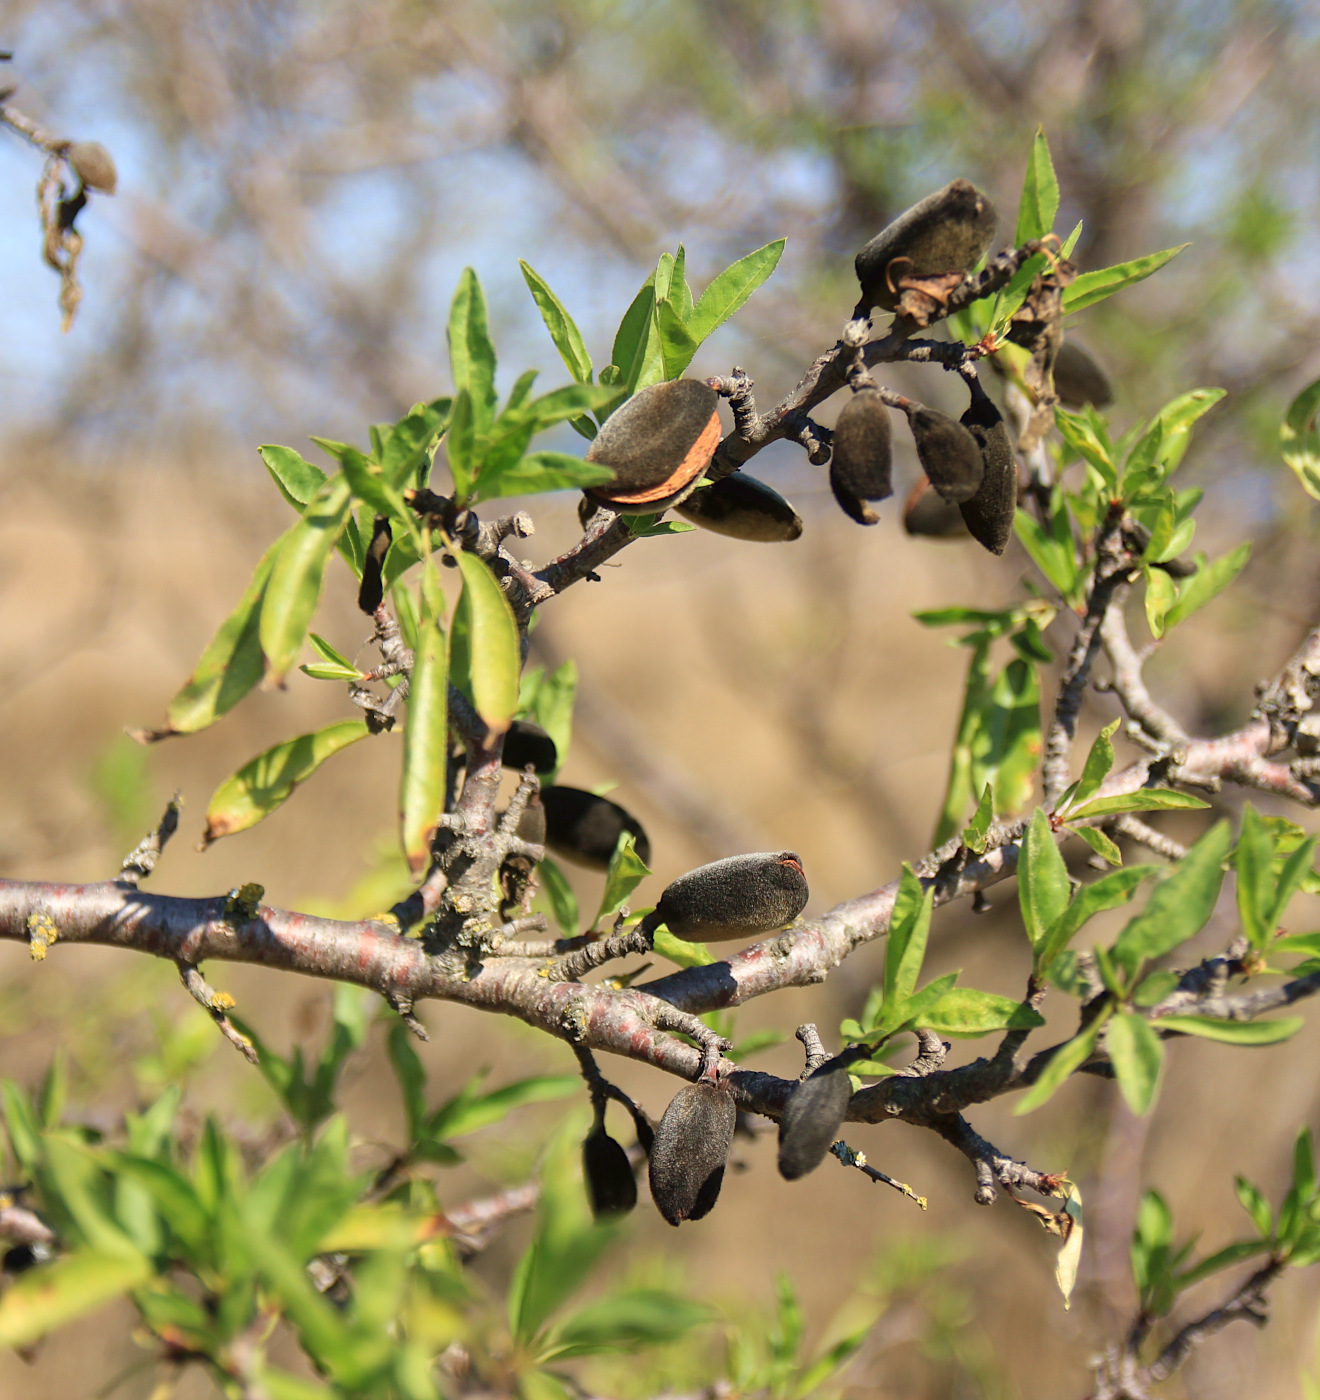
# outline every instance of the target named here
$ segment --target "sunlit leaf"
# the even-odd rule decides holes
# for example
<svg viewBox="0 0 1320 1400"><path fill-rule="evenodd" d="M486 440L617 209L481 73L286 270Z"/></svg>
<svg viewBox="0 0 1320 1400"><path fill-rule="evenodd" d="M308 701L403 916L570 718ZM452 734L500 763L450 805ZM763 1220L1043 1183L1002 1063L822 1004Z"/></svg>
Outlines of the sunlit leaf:
<svg viewBox="0 0 1320 1400"><path fill-rule="evenodd" d="M1103 300L1114 293L1145 279L1167 263L1190 244L1184 244L1107 268L1083 273L1063 291L1063 305L1065 314L1082 310Z"/></svg>
<svg viewBox="0 0 1320 1400"><path fill-rule="evenodd" d="M518 630L509 602L487 564L480 557L465 550L456 550L453 554L465 583L455 613L450 650L450 671L455 684L468 695L489 730L496 734L506 729L517 710L521 656Z"/></svg>

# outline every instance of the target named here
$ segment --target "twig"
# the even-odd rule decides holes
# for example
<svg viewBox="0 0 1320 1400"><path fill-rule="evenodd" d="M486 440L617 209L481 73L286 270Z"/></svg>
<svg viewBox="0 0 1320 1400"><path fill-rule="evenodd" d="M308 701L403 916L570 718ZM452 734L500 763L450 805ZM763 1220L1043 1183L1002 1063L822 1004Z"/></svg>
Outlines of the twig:
<svg viewBox="0 0 1320 1400"><path fill-rule="evenodd" d="M176 963L183 984L190 994L210 1015L223 1036L253 1065L259 1064L259 1057L253 1043L234 1027L227 1014L234 1004L233 998L226 993L217 992L207 983L196 965L179 959Z"/></svg>
<svg viewBox="0 0 1320 1400"><path fill-rule="evenodd" d="M151 874L165 846L176 831L181 804L181 793L176 790L155 830L147 835L123 860L118 882L136 888L140 882Z"/></svg>
<svg viewBox="0 0 1320 1400"><path fill-rule="evenodd" d="M873 1181L887 1185L916 1202L924 1212L928 1207L928 1199L915 1193L910 1186L891 1177L868 1163L865 1153L853 1149L844 1141L840 1139L832 1144L829 1150L843 1165L857 1169Z"/></svg>
<svg viewBox="0 0 1320 1400"><path fill-rule="evenodd" d="M1114 821L1113 826L1116 832L1144 846L1168 860L1175 862L1182 860L1187 855L1187 847L1152 827L1133 814L1123 814Z"/></svg>

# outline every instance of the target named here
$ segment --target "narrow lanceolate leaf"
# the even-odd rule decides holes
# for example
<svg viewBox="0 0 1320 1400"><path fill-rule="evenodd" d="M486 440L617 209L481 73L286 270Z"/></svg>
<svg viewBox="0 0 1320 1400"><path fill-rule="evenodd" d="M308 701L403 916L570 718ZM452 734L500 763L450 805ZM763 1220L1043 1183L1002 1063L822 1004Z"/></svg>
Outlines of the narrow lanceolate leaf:
<svg viewBox="0 0 1320 1400"><path fill-rule="evenodd" d="M571 316L545 281L526 261L519 261L522 274L558 352L574 380L580 383L591 383L593 366L582 336Z"/></svg>
<svg viewBox="0 0 1320 1400"><path fill-rule="evenodd" d="M1081 274L1063 293L1063 305L1065 314L1082 310L1103 300L1114 293L1145 279L1167 263L1189 245L1184 244L1107 268Z"/></svg>
<svg viewBox="0 0 1320 1400"><path fill-rule="evenodd" d="M1239 838L1234 857L1237 904L1242 928L1252 948L1259 952L1264 950L1275 929L1266 923L1272 910L1274 887L1273 868L1274 844L1258 812L1251 803L1244 806Z"/></svg>
<svg viewBox="0 0 1320 1400"><path fill-rule="evenodd" d="M466 692L489 729L497 734L507 728L517 709L521 660L518 629L507 599L485 561L465 550L454 554L465 582L454 619L451 654L451 669L455 683Z"/></svg>
<svg viewBox="0 0 1320 1400"><path fill-rule="evenodd" d="M279 685L298 658L319 599L327 560L350 516L352 497L348 483L341 474L325 482L308 506L302 520L289 531L275 559L261 608L259 632L262 653L266 656L268 681Z"/></svg>
<svg viewBox="0 0 1320 1400"><path fill-rule="evenodd" d="M456 392L466 390L470 399L474 422L479 432L487 429L492 420L496 403L495 377L496 359L494 348L489 336L486 300L475 271L469 266L462 273L451 306L448 330L448 341L452 375Z"/></svg>
<svg viewBox="0 0 1320 1400"><path fill-rule="evenodd" d="M1029 240L1041 238L1052 230L1059 203L1059 187L1043 128L1038 127L1032 144L1019 207L1015 246L1020 247Z"/></svg>
<svg viewBox="0 0 1320 1400"><path fill-rule="evenodd" d="M448 640L439 622L438 583L428 579L431 587L424 586L422 615L419 621L419 636L408 697L404 739L404 757L400 793L400 825L402 846L410 869L415 876L424 869L428 859L431 839L444 807L448 756Z"/></svg>
<svg viewBox="0 0 1320 1400"><path fill-rule="evenodd" d="M1293 470L1304 490L1316 499L1320 499L1320 378L1301 391L1290 405L1280 429L1280 448L1285 463Z"/></svg>
<svg viewBox="0 0 1320 1400"><path fill-rule="evenodd" d="M1043 1018L1029 1006L1000 995L968 988L953 987L917 1019L919 1024L942 1035L971 1038L1002 1030L1034 1028L1044 1024Z"/></svg>
<svg viewBox="0 0 1320 1400"><path fill-rule="evenodd" d="M1081 827L1072 832L1084 841L1095 853L1114 866L1122 866L1122 856L1120 848L1104 831L1097 827Z"/></svg>
<svg viewBox="0 0 1320 1400"><path fill-rule="evenodd" d="M1139 811L1174 810L1196 810L1207 809L1210 805L1199 798L1173 790L1155 789L1142 789L1137 792L1096 799L1068 813L1067 820L1071 822L1089 818Z"/></svg>
<svg viewBox="0 0 1320 1400"><path fill-rule="evenodd" d="M1048 816L1044 810L1037 808L1023 840L1018 870L1019 898L1024 924L1033 949L1040 949L1050 929L1069 905L1070 887L1066 866L1055 841Z"/></svg>
<svg viewBox="0 0 1320 1400"><path fill-rule="evenodd" d="M635 836L628 831L621 835L610 863L600 906L592 926L598 926L602 920L612 917L621 909L633 891L651 871L635 850Z"/></svg>
<svg viewBox="0 0 1320 1400"><path fill-rule="evenodd" d="M319 467L307 462L295 449L272 444L259 447L259 455L285 500L301 513L327 479L326 475Z"/></svg>
<svg viewBox="0 0 1320 1400"><path fill-rule="evenodd" d="M933 890L923 890L922 884L908 864L904 863L898 892L891 920L885 967L885 1003L895 1003L906 999L914 990L924 959L933 908Z"/></svg>
<svg viewBox="0 0 1320 1400"><path fill-rule="evenodd" d="M670 299L664 298L656 303L656 326L665 378L672 379L681 376L688 367L700 344L685 325Z"/></svg>
<svg viewBox="0 0 1320 1400"><path fill-rule="evenodd" d="M1138 1014L1125 1012L1117 1015L1109 1022L1106 1038L1106 1047L1113 1065L1123 1097L1134 1113L1144 1115L1153 1104L1163 1060L1163 1045L1148 1021Z"/></svg>
<svg viewBox="0 0 1320 1400"><path fill-rule="evenodd" d="M1032 1111L1052 1097L1066 1080L1090 1058L1094 1051L1100 1031L1112 1013L1112 1008L1106 1007L1088 1027L1056 1050L1015 1110L1015 1114L1021 1115Z"/></svg>
<svg viewBox="0 0 1320 1400"><path fill-rule="evenodd" d="M1094 742L1089 752L1078 787L1073 797L1073 805L1079 806L1086 803L1100 788L1116 760L1112 739L1121 721L1117 719L1102 730Z"/></svg>
<svg viewBox="0 0 1320 1400"><path fill-rule="evenodd" d="M606 484L615 478L611 468L560 452L543 451L525 455L518 461L495 473L483 471L479 484L479 497L483 499L535 494L562 489L579 489Z"/></svg>
<svg viewBox="0 0 1320 1400"><path fill-rule="evenodd" d="M1177 585L1167 572L1147 566L1144 570L1145 584L1145 608L1148 626L1153 638L1157 640L1162 639L1167 629L1167 616L1177 600Z"/></svg>
<svg viewBox="0 0 1320 1400"><path fill-rule="evenodd" d="M163 729L142 733L141 739L151 742L176 734L194 733L207 727L231 709L261 681L264 667L258 633L262 601L275 559L291 532L287 532L264 553L242 598L203 652L191 676L169 704Z"/></svg>
<svg viewBox="0 0 1320 1400"><path fill-rule="evenodd" d="M1153 1023L1156 1028L1232 1044L1256 1046L1275 1044L1293 1037L1305 1023L1303 1018L1294 1017L1254 1021L1228 1021L1198 1015L1175 1015L1160 1018Z"/></svg>
<svg viewBox="0 0 1320 1400"><path fill-rule="evenodd" d="M1129 922L1120 934L1113 948L1114 958L1131 973L1144 960L1161 956L1193 937L1205 925L1214 909L1223 877L1222 865L1231 843L1230 824L1225 820L1218 823L1200 838L1173 872L1152 894L1144 911Z"/></svg>
<svg viewBox="0 0 1320 1400"><path fill-rule="evenodd" d="M1164 631L1174 627L1211 600L1231 584L1247 563L1251 550L1250 542L1245 542L1212 563L1207 563L1204 555L1198 556L1198 572L1180 583L1177 598L1163 618Z"/></svg>
<svg viewBox="0 0 1320 1400"><path fill-rule="evenodd" d="M79 1318L150 1280L154 1271L151 1261L137 1252L82 1249L26 1273L10 1283L0 1300L0 1341L10 1347L26 1347L53 1330Z"/></svg>
<svg viewBox="0 0 1320 1400"><path fill-rule="evenodd" d="M362 720L345 720L274 746L247 763L223 783L213 795L207 809L203 847L222 837L250 828L268 816L290 796L294 789L335 753L365 737L369 730Z"/></svg>
<svg viewBox="0 0 1320 1400"><path fill-rule="evenodd" d="M742 307L755 290L767 280L777 265L785 246L785 239L778 239L747 255L733 264L713 279L700 297L687 320L688 330L698 344L703 341Z"/></svg>

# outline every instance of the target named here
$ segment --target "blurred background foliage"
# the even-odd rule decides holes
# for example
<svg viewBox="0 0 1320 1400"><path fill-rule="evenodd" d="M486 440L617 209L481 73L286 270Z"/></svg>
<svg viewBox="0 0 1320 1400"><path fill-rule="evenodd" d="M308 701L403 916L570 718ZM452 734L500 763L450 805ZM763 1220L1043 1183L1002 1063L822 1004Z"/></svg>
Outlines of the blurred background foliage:
<svg viewBox="0 0 1320 1400"><path fill-rule="evenodd" d="M1119 430L1195 383L1230 390L1199 430L1183 481L1209 488L1201 536L1212 554L1250 534L1258 545L1240 584L1151 663L1152 684L1192 730L1230 723L1303 632L1319 582L1314 514L1278 462L1275 435L1284 404L1320 370L1320 16L1302 2L1089 0L975 6L950 0L582 0L578 3L171 4L164 0L14 0L0 10L18 104L61 134L104 141L119 162L120 191L82 214L84 305L63 337L31 199L40 157L7 132L0 144L0 372L9 388L0 407L0 872L17 877L104 878L175 787L185 789L187 833L217 782L269 741L342 716L337 694L300 678L187 744L126 748L122 726L154 722L286 516L260 473L257 443L365 437L365 427L445 391L444 318L459 269L473 263L490 295L504 391L524 366L559 372L516 265L524 257L556 287L602 363L611 329L659 251L684 240L695 283L774 236L790 240L777 277L698 355L693 374L747 366L767 407L836 336L855 299L852 252L913 199L961 174L992 192L1006 243L1031 133L1044 124L1063 188L1060 229L1084 221L1077 262L1096 267L1191 239L1192 247L1155 279L1081 317L1077 332L1115 379ZM816 911L884 880L925 849L939 806L965 662L910 619L913 609L1007 601L1027 560L902 536L895 508L869 533L843 520L798 450L779 443L754 468L796 503L808 526L799 543L765 550L698 533L634 547L621 568L558 601L533 636L538 661L576 657L583 678L569 782L615 783L652 834L656 882L730 850L793 846L804 854ZM634 1270L701 1279L701 1298L776 1317L775 1272L793 1277L813 1354L829 1320L871 1289L884 1317L844 1379L856 1397L1081 1395L1084 1359L1132 1310L1127 1244L1141 1187L1154 1183L1210 1250L1236 1232L1233 1172L1278 1187L1298 1124L1317 1121L1313 1028L1287 1046L1244 1055L1180 1046L1155 1124L1135 1120L1103 1083L1071 1085L1040 1122L991 1104L977 1125L1004 1148L1074 1175L1088 1200L1090 1245L1074 1311L1060 1313L1044 1240L1008 1206L977 1211L963 1162L915 1135L876 1131L858 1146L933 1201L929 1215L827 1169L794 1191L774 1176L768 1143L752 1144L712 1219L675 1237L654 1215L630 1223ZM0 1072L34 1084L62 1045L78 1112L107 1123L151 1085L188 1076L190 1105L261 1132L278 1107L239 1058L205 1044L172 971L87 949L31 969L23 949L6 950ZM155 879L163 891L212 893L251 878L292 907L378 908L391 879L394 778L373 750L347 754L290 808L202 859L176 841ZM1315 1282L1299 1277L1281 1290L1267 1332L1229 1331L1187 1367L1186 1390L1199 1396L1291 1396L1314 1361ZM572 1068L565 1049L456 1007L431 1007L427 1069L450 1094L483 1064L505 1079ZM0 1357L5 1396L91 1396L137 1354L119 1312L24 1361ZM1012 897L981 918L950 910L936 918L930 972L964 966L968 983L1016 994L1026 963ZM326 1039L331 992L248 969L223 970L243 1014L277 1049ZM822 988L747 1008L738 1033L856 1014L878 965L859 953ZM525 1173L554 1115L536 1110L456 1172L455 1199ZM371 1039L345 1090L355 1138L381 1142L401 1131L380 1041ZM576 537L573 500L538 502L537 560ZM348 655L364 639L343 579L327 596ZM528 1236L516 1227L480 1259L484 1276L504 1280ZM657 1114L672 1087L629 1065L619 1080ZM1090 699L1084 740L1115 712ZM792 1043L759 1062L796 1074ZM655 1385L692 1383L679 1361ZM1229 911L1205 935L1223 944Z"/></svg>

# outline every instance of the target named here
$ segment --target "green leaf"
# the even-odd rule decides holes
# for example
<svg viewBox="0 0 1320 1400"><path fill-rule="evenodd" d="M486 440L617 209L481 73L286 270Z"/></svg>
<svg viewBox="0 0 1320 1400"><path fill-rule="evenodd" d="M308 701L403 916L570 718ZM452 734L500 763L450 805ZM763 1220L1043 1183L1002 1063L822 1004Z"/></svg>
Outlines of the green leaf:
<svg viewBox="0 0 1320 1400"><path fill-rule="evenodd" d="M1174 870L1153 892L1144 911L1129 922L1120 934L1113 948L1114 957L1130 973L1134 973L1143 960L1157 958L1179 946L1200 931L1212 914L1223 878L1222 866L1231 844L1231 831L1227 820L1221 820L1200 838Z"/></svg>
<svg viewBox="0 0 1320 1400"><path fill-rule="evenodd" d="M451 372L456 391L466 391L469 396L474 423L478 432L485 432L491 424L497 400L495 386L496 356L489 336L487 305L477 274L470 266L462 272L451 306L448 327L448 338Z"/></svg>
<svg viewBox="0 0 1320 1400"><path fill-rule="evenodd" d="M1049 818L1043 808L1037 808L1023 840L1018 868L1019 899L1024 925L1033 949L1039 950L1046 940L1047 933L1069 906L1070 886L1066 866L1053 835Z"/></svg>
<svg viewBox="0 0 1320 1400"><path fill-rule="evenodd" d="M1294 894L1302 887L1312 872L1312 861L1320 837L1314 836L1303 840L1283 862L1278 875L1272 902L1266 912L1264 921L1271 933L1278 927ZM1280 842L1278 849L1282 849L1284 843Z"/></svg>
<svg viewBox="0 0 1320 1400"><path fill-rule="evenodd" d="M1091 827L1083 827L1069 830L1084 841L1097 854L1112 865L1118 866L1122 864L1122 856L1120 848L1102 829Z"/></svg>
<svg viewBox="0 0 1320 1400"><path fill-rule="evenodd" d="M465 387L455 394L444 441L446 457L454 485L455 494L463 499L467 497L481 465L477 450L476 429L472 399Z"/></svg>
<svg viewBox="0 0 1320 1400"><path fill-rule="evenodd" d="M785 246L785 240L781 238L765 245L732 264L711 281L697 302L687 322L689 332L699 345L742 307L755 290L761 286L775 270Z"/></svg>
<svg viewBox="0 0 1320 1400"><path fill-rule="evenodd" d="M1109 444L1097 429L1098 417L1089 410L1077 413L1056 406L1054 413L1055 421L1062 437L1081 457L1095 468L1108 492L1117 486L1117 469L1113 461Z"/></svg>
<svg viewBox="0 0 1320 1400"><path fill-rule="evenodd" d="M1167 263L1190 244L1187 243L1107 268L1081 274L1063 293L1064 314L1076 312L1096 304L1116 292L1145 279Z"/></svg>
<svg viewBox="0 0 1320 1400"><path fill-rule="evenodd" d="M401 1020L396 1019L391 1027L387 1041L388 1054L399 1085L407 1120L409 1141L415 1141L423 1130L426 1113L424 1099L427 1075L412 1043L412 1034Z"/></svg>
<svg viewBox="0 0 1320 1400"><path fill-rule="evenodd" d="M411 873L415 876L426 867L430 853L430 842L445 805L449 753L448 722L448 639L439 621L443 602L433 566L428 560L423 577L422 608L418 621L419 635L408 696L404 738L404 751L399 800L401 845Z"/></svg>
<svg viewBox="0 0 1320 1400"><path fill-rule="evenodd" d="M678 938L662 927L655 932L653 940L653 950L683 968L709 965L718 960L710 952L705 944Z"/></svg>
<svg viewBox="0 0 1320 1400"><path fill-rule="evenodd" d="M1115 719L1100 732L1090 749L1078 787L1073 797L1072 806L1084 805L1098 791L1111 770L1115 760L1112 738L1121 723L1121 719Z"/></svg>
<svg viewBox="0 0 1320 1400"><path fill-rule="evenodd" d="M963 830L962 841L965 846L977 854L984 854L987 842L987 834L994 817L994 792L991 783L986 783L971 824Z"/></svg>
<svg viewBox="0 0 1320 1400"><path fill-rule="evenodd" d="M919 1024L940 1034L961 1038L971 1038L1002 1030L1035 1028L1044 1024L1043 1018L1028 1006L1004 996L968 988L953 987L919 1018Z"/></svg>
<svg viewBox="0 0 1320 1400"><path fill-rule="evenodd" d="M955 832L959 821L974 793L972 775L974 742L980 729L990 683L990 637L983 632L975 640L964 687L963 702L951 757L949 775L940 817L933 838L933 845L939 846ZM949 622L973 620L941 614L919 614L915 616L923 625L934 626Z"/></svg>
<svg viewBox="0 0 1320 1400"><path fill-rule="evenodd" d="M1124 1011L1112 1017L1107 1029L1106 1048L1115 1070L1121 1092L1130 1109L1143 1117L1154 1101L1163 1060L1163 1044L1145 1017Z"/></svg>
<svg viewBox="0 0 1320 1400"><path fill-rule="evenodd" d="M1029 513L1019 508L1015 516L1014 527L1020 543L1042 573L1066 600L1070 600L1076 595L1082 575L1082 567L1076 556L1076 550L1070 543L1066 545L1048 531Z"/></svg>
<svg viewBox="0 0 1320 1400"><path fill-rule="evenodd" d="M634 1350L674 1342L696 1327L714 1320L713 1310L679 1295L659 1290L635 1289L615 1293L575 1312L554 1327L538 1358L543 1363L568 1357Z"/></svg>
<svg viewBox="0 0 1320 1400"><path fill-rule="evenodd" d="M567 369L576 382L588 384L592 381L593 365L582 336L571 316L541 276L533 270L527 262L521 260L519 265L528 288L540 311L547 329Z"/></svg>
<svg viewBox="0 0 1320 1400"><path fill-rule="evenodd" d="M604 919L613 917L623 906L635 888L651 871L636 853L634 834L624 831L620 835L610 862L600 906L591 926L598 927Z"/></svg>
<svg viewBox="0 0 1320 1400"><path fill-rule="evenodd" d="M550 736L556 747L558 767L562 769L570 748L572 733L572 723L578 683L578 670L575 662L570 659L561 664L555 671L543 677L537 689L531 715Z"/></svg>
<svg viewBox="0 0 1320 1400"><path fill-rule="evenodd" d="M1163 1016L1153 1023L1156 1028L1232 1044L1252 1046L1277 1044L1292 1037L1305 1024L1303 1017L1256 1021L1228 1021L1210 1017L1193 1015Z"/></svg>
<svg viewBox="0 0 1320 1400"><path fill-rule="evenodd" d="M621 375L620 383L629 395L662 377L663 372L659 349L658 335L655 328L656 278L654 272L643 285L626 312L616 335L613 347L613 364ZM601 372L601 383L607 382L606 373Z"/></svg>
<svg viewBox="0 0 1320 1400"><path fill-rule="evenodd" d="M1263 952L1274 932L1274 925L1267 921L1272 910L1274 890L1273 862L1274 844L1258 812L1250 802L1244 805L1239 837L1233 860L1236 876L1236 893L1238 910L1243 929L1254 951Z"/></svg>
<svg viewBox="0 0 1320 1400"><path fill-rule="evenodd" d="M309 504L301 521L288 532L275 558L261 606L259 628L260 646L267 660L267 677L272 684L280 684L297 659L319 600L325 568L331 552L350 518L352 495L345 477L337 476L328 480Z"/></svg>
<svg viewBox="0 0 1320 1400"><path fill-rule="evenodd" d="M1129 812L1168 810L1197 810L1208 809L1210 804L1192 795L1166 789L1141 789L1136 792L1094 800L1068 813L1069 822Z"/></svg>
<svg viewBox="0 0 1320 1400"><path fill-rule="evenodd" d="M455 684L468 695L491 733L504 732L516 712L522 661L518 629L509 602L487 564L480 557L462 549L453 554L465 582L455 613L451 645L450 666Z"/></svg>
<svg viewBox="0 0 1320 1400"><path fill-rule="evenodd" d="M1167 617L1177 600L1177 585L1167 572L1147 565L1143 569L1145 581L1145 608L1148 626L1153 638L1159 641L1167 631Z"/></svg>
<svg viewBox="0 0 1320 1400"><path fill-rule="evenodd" d="M924 959L933 909L933 889L926 891L908 863L904 862L891 919L885 965L884 992L886 1004L899 1002L909 997L915 988Z"/></svg>
<svg viewBox="0 0 1320 1400"><path fill-rule="evenodd" d="M1247 562L1251 551L1251 542L1245 542L1212 563L1207 563L1204 555L1197 555L1197 573L1179 583L1177 600L1164 616L1165 631L1177 625L1214 598L1234 581Z"/></svg>
<svg viewBox="0 0 1320 1400"><path fill-rule="evenodd" d="M546 1075L529 1076L484 1094L479 1092L481 1076L473 1077L460 1093L431 1114L426 1123L427 1136L447 1140L463 1136L501 1121L516 1109L527 1104L561 1099L576 1094L581 1088L581 1081L576 1075Z"/></svg>
<svg viewBox="0 0 1320 1400"><path fill-rule="evenodd" d="M973 791L987 783L993 784L999 814L1012 816L1023 809L1033 797L1035 775L1042 751L1039 678L1036 664L1020 656L1012 659L991 685L979 717L979 725L971 740L971 780Z"/></svg>
<svg viewBox="0 0 1320 1400"><path fill-rule="evenodd" d="M262 603L274 563L293 529L285 533L264 553L242 598L203 652L192 674L167 707L165 728L142 736L153 740L176 734L196 733L212 724L232 708L261 681L264 667L258 631Z"/></svg>
<svg viewBox="0 0 1320 1400"><path fill-rule="evenodd" d="M1189 444L1191 430L1197 421L1225 396L1226 390L1213 387L1200 387L1180 395L1162 408L1135 444L1128 458L1127 470L1139 469L1154 464L1172 471L1181 460Z"/></svg>
<svg viewBox="0 0 1320 1400"><path fill-rule="evenodd" d="M208 805L203 845L254 826L286 801L293 791L335 753L365 737L369 732L363 720L343 720L321 729L278 744L249 761L217 788Z"/></svg>
<svg viewBox="0 0 1320 1400"><path fill-rule="evenodd" d="M537 874L556 922L564 936L571 938L577 935L579 923L579 907L575 893L559 866L547 856L537 867Z"/></svg>
<svg viewBox="0 0 1320 1400"><path fill-rule="evenodd" d="M1107 1005L1084 1030L1057 1049L1044 1066L1034 1083L1014 1110L1016 1115L1026 1114L1048 1101L1067 1079L1089 1059L1094 1052L1099 1033L1112 1014L1112 1007Z"/></svg>
<svg viewBox="0 0 1320 1400"><path fill-rule="evenodd" d="M1267 1242L1261 1240L1237 1242L1224 1247L1188 1270L1175 1274L1174 1285L1178 1291L1186 1290L1214 1274L1262 1253L1267 1247Z"/></svg>
<svg viewBox="0 0 1320 1400"><path fill-rule="evenodd" d="M701 343L692 335L668 297L657 301L655 309L657 334L665 379L673 379L681 376L688 367Z"/></svg>
<svg viewBox="0 0 1320 1400"><path fill-rule="evenodd" d="M1245 1178L1239 1175L1234 1179L1237 1197L1251 1219L1253 1224L1263 1239L1267 1240L1272 1239L1274 1231L1274 1217L1268 1202L1260 1191Z"/></svg>
<svg viewBox="0 0 1320 1400"><path fill-rule="evenodd" d="M326 481L326 474L318 467L308 462L294 449L269 443L258 448L259 455L284 499L301 514Z"/></svg>
<svg viewBox="0 0 1320 1400"><path fill-rule="evenodd" d="M478 484L477 499L489 499L536 494L565 489L583 489L612 482L615 474L608 467L557 451L542 451L525 455L512 465L496 473L483 471Z"/></svg>
<svg viewBox="0 0 1320 1400"><path fill-rule="evenodd" d="M1019 248L1029 241L1042 238L1052 230L1059 203L1059 188L1046 138L1042 127L1037 127L1027 165L1019 208L1014 245Z"/></svg>
<svg viewBox="0 0 1320 1400"><path fill-rule="evenodd" d="M925 1026L927 1017L945 996L954 990L959 972L951 972L933 980L925 986L911 994L885 998L878 1023L873 1029L870 1036L878 1032L882 1038L887 1038L905 1027Z"/></svg>
<svg viewBox="0 0 1320 1400"><path fill-rule="evenodd" d="M11 1282L0 1299L0 1341L14 1348L28 1347L44 1335L99 1308L148 1281L154 1272L150 1263L142 1254L82 1249L26 1273Z"/></svg>
<svg viewBox="0 0 1320 1400"><path fill-rule="evenodd" d="M1320 378L1301 391L1290 404L1280 428L1280 447L1284 461L1296 475L1303 489L1314 498L1320 499L1320 395Z"/></svg>
<svg viewBox="0 0 1320 1400"><path fill-rule="evenodd" d="M682 521L661 520L655 513L643 515L625 515L621 517L634 539L663 536L689 532L697 527Z"/></svg>
<svg viewBox="0 0 1320 1400"><path fill-rule="evenodd" d="M1122 905L1130 900L1141 882L1158 873L1161 868L1153 865L1137 865L1110 872L1079 889L1066 910L1053 924L1036 952L1037 972L1045 976L1056 957L1064 950L1084 924L1097 914Z"/></svg>

